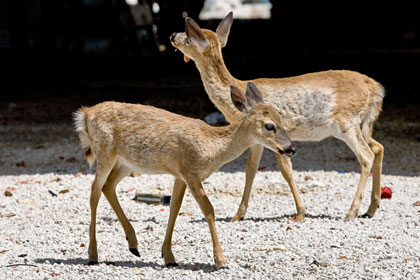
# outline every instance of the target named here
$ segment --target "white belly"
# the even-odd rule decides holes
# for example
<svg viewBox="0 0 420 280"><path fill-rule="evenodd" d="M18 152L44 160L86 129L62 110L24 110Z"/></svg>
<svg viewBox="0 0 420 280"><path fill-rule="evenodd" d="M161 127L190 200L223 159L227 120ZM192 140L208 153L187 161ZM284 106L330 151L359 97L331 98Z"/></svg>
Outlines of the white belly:
<svg viewBox="0 0 420 280"><path fill-rule="evenodd" d="M133 162L122 157L118 156L117 163L115 164L120 164L129 168L134 171L136 171L145 174L168 174L168 172L164 170L161 170L157 168L146 167Z"/></svg>
<svg viewBox="0 0 420 280"><path fill-rule="evenodd" d="M288 131L289 138L293 141L320 141L328 137L333 136L339 138L340 132L338 126L333 123L325 126L306 126L296 127L292 130Z"/></svg>

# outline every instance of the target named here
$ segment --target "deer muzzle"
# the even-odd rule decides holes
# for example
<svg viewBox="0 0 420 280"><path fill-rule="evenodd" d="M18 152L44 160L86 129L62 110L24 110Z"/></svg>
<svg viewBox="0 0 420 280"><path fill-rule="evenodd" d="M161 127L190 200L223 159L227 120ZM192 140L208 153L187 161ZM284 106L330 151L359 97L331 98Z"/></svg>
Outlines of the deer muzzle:
<svg viewBox="0 0 420 280"><path fill-rule="evenodd" d="M171 42L174 42L175 37L177 33L175 32L173 32L170 36L169 38Z"/></svg>
<svg viewBox="0 0 420 280"><path fill-rule="evenodd" d="M293 144L291 145L286 149L284 150L285 154L289 157L293 157L296 154L297 150L296 146L294 146Z"/></svg>

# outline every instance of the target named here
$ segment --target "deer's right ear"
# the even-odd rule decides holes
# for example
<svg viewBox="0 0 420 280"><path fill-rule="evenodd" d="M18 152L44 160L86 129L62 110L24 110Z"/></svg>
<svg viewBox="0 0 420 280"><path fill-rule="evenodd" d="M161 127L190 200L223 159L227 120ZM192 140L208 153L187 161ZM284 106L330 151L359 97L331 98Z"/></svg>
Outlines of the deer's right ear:
<svg viewBox="0 0 420 280"><path fill-rule="evenodd" d="M240 112L247 112L247 109L248 105L246 96L244 95L240 89L235 86L231 85L230 88L231 94L231 98L234 105Z"/></svg>
<svg viewBox="0 0 420 280"><path fill-rule="evenodd" d="M200 52L204 51L209 45L209 43L207 39L201 30L201 29L197 23L192 19L188 17L184 20L186 21L185 29L187 38L193 43L195 44Z"/></svg>
<svg viewBox="0 0 420 280"><path fill-rule="evenodd" d="M218 26L216 30L216 34L217 34L221 43L221 46L222 48L226 46L228 37L230 32L230 30L233 20L233 12L230 12L221 22Z"/></svg>

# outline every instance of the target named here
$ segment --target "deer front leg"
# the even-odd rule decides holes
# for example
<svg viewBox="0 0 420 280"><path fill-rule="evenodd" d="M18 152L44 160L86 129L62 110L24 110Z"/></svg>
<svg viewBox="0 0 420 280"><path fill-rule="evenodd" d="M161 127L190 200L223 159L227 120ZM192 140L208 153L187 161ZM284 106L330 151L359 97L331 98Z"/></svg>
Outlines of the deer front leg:
<svg viewBox="0 0 420 280"><path fill-rule="evenodd" d="M138 243L133 226L131 224L123 211L116 195L116 187L119 182L127 175L132 171L128 168L122 165L114 166L114 167L107 179L104 186L102 191L116 214L120 222L123 227L129 247L129 251L136 256L140 257L137 247Z"/></svg>
<svg viewBox="0 0 420 280"><path fill-rule="evenodd" d="M227 266L227 262L223 254L218 238L216 231L215 222L215 218L214 209L205 192L200 181L197 179L193 179L188 181L188 185L191 192L193 196L199 205L208 223L210 229L213 245L213 250L214 258L217 268L221 268Z"/></svg>
<svg viewBox="0 0 420 280"><path fill-rule="evenodd" d="M295 221L298 222L303 222L304 220L306 208L300 197L299 192L295 184L292 173L292 165L291 160L289 157L285 157L276 153L275 155L279 165L280 170L284 178L288 184L291 190L295 203L297 211L297 213Z"/></svg>
<svg viewBox="0 0 420 280"><path fill-rule="evenodd" d="M162 248L162 256L164 260L166 267L177 266L179 265L175 262L175 259L171 249L171 243L174 226L182 203L183 199L185 193L186 185L181 179L175 178L174 186L171 199L170 208L170 214L164 242Z"/></svg>
<svg viewBox="0 0 420 280"><path fill-rule="evenodd" d="M261 145L254 145L249 148L249 152L247 164L246 169L246 178L244 191L241 203L235 216L231 220L231 222L242 220L244 219L248 205L249 200L253 182L262 156L264 147Z"/></svg>

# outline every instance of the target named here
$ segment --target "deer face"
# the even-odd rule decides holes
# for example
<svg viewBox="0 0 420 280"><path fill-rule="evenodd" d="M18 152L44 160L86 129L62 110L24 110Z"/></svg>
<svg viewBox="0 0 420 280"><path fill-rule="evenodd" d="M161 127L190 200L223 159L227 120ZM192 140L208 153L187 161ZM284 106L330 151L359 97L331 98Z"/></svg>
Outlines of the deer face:
<svg viewBox="0 0 420 280"><path fill-rule="evenodd" d="M244 95L241 90L234 86L231 86L231 95L232 101L236 108L245 114L245 122L247 122L247 129L257 143L273 151L289 157L295 156L296 150L285 130L283 121L281 117L273 106L264 103L260 92L253 83L249 82Z"/></svg>
<svg viewBox="0 0 420 280"><path fill-rule="evenodd" d="M197 23L192 19L187 17L185 20L185 33L173 33L170 37L171 44L177 49L179 49L184 55L185 62L188 62L190 58L197 61L205 55L211 55L211 50L218 50L218 51L226 45L231 25L233 21L233 14L229 13L222 21L215 32L205 29L201 29Z"/></svg>
<svg viewBox="0 0 420 280"><path fill-rule="evenodd" d="M250 125L253 126L251 129L254 133L254 137L258 143L273 151L281 154L290 157L294 156L296 152L296 147L292 143L289 137L284 128L284 124L280 116L275 109L271 105L263 104L256 104L253 109L253 114L250 118Z"/></svg>

